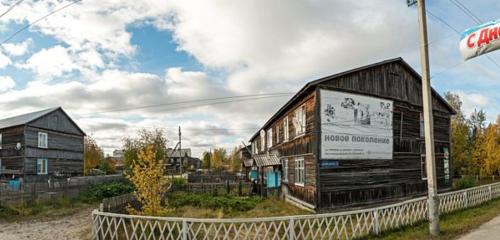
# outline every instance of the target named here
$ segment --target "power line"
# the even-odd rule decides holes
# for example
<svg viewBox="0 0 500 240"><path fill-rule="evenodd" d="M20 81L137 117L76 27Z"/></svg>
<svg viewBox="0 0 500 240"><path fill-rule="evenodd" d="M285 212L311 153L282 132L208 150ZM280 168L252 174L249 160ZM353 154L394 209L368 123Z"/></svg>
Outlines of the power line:
<svg viewBox="0 0 500 240"><path fill-rule="evenodd" d="M127 108L113 109L97 112L81 114L82 116L99 114L106 113L119 112L132 110L152 108L173 106L185 104L201 103L201 104L182 106L171 108L163 110L165 111L190 108L195 107L205 106L236 102L249 101L261 99L280 97L288 96L294 93L290 93L284 92L282 93L254 94L250 95L230 96L226 97L212 98L192 100L187 101L173 102L151 105L147 105ZM209 102L211 101L217 101L215 102Z"/></svg>
<svg viewBox="0 0 500 240"><path fill-rule="evenodd" d="M25 0L20 0L18 1L8 8L5 12L0 15L0 19L2 17L11 11L11 10Z"/></svg>
<svg viewBox="0 0 500 240"><path fill-rule="evenodd" d="M9 41L14 37L23 31L29 28L30 27L35 25L42 20L64 9L82 1L83 0L76 0L59 8L47 14L28 24L12 34L10 36L0 43L0 45L1 45Z"/></svg>

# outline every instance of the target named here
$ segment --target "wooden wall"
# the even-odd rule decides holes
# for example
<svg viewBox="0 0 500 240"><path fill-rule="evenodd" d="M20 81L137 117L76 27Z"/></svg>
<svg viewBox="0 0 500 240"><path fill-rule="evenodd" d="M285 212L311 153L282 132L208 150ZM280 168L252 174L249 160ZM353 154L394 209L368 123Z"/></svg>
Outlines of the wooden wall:
<svg viewBox="0 0 500 240"><path fill-rule="evenodd" d="M422 110L420 81L411 74L401 65L397 63L391 63L347 75L336 79L321 83L320 88L361 94L393 100L394 104L393 115L393 158L384 160L357 159L353 160L339 160L339 167L332 169L319 169L320 193L319 208L339 208L361 206L359 205L381 203L423 194L427 191L426 180L422 179L422 173L421 154L424 153L423 139L420 135L420 114ZM444 176L443 147L450 147L449 140L449 132L450 114L446 106L434 96L433 102L434 114L434 131L436 158L436 165L439 189L443 190L451 187L451 180L445 183Z"/></svg>
<svg viewBox="0 0 500 240"><path fill-rule="evenodd" d="M47 166L48 174L52 174L56 171L60 173L65 173L75 175L83 172L83 136L51 130L28 126L25 131L25 144L26 148L25 171L26 174L36 174L36 166L38 158L47 158L48 162ZM38 148L38 132L44 132L48 134L48 149Z"/></svg>
<svg viewBox="0 0 500 240"><path fill-rule="evenodd" d="M23 134L24 130L24 126L19 126L17 127L8 128L4 129L0 129L0 133L2 134L2 148L0 151L0 156L2 168L4 167L8 170L19 170L19 171L23 169L23 158L24 156L23 151L19 151L15 149L17 143L24 143L24 136Z"/></svg>

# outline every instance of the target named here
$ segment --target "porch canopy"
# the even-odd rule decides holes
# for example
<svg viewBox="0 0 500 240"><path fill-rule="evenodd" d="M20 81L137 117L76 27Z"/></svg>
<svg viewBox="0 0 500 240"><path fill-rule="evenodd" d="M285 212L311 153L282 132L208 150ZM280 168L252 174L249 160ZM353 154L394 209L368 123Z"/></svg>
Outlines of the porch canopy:
<svg viewBox="0 0 500 240"><path fill-rule="evenodd" d="M281 162L278 157L274 154L265 154L261 155L254 155L253 158L257 167L261 167L272 166L281 165Z"/></svg>

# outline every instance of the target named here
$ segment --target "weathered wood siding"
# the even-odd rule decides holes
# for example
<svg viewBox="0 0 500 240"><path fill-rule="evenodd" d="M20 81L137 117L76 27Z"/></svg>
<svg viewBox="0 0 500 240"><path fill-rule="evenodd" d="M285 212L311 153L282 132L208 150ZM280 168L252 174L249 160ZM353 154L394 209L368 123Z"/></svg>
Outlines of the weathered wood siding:
<svg viewBox="0 0 500 240"><path fill-rule="evenodd" d="M371 160L367 159L347 160L339 160L339 167L332 169L320 169L319 174L320 188L320 207L327 208L335 208L381 202L422 194L426 192L426 181L422 179L422 171L421 156L424 152L423 139L420 135L420 115L422 111L422 104L420 79L416 78L401 65L397 63L392 63L349 74L320 84L320 88L361 94L393 100L394 104L393 115L393 158L385 160ZM434 119L434 131L437 173L439 188L443 189L451 187L451 180L445 184L444 177L443 147L450 147L449 140L449 125L450 113L444 104L433 95Z"/></svg>
<svg viewBox="0 0 500 240"><path fill-rule="evenodd" d="M28 126L25 131L26 157L24 165L25 165L25 174L36 174L36 166L38 158L48 158L47 169L49 175L55 172L73 174L78 174L83 172L83 136L65 133L52 130L36 128L32 126ZM43 132L48 134L48 149L38 148L38 132Z"/></svg>
<svg viewBox="0 0 500 240"><path fill-rule="evenodd" d="M71 119L65 114L60 110L57 110L29 124L29 125L37 128L46 129L54 131L82 136L83 134Z"/></svg>
<svg viewBox="0 0 500 240"><path fill-rule="evenodd" d="M8 128L4 129L0 129L0 133L2 134L2 149L0 149L0 154L1 164L2 168L9 170L23 170L23 159L24 155L22 150L15 150L17 143L24 143L24 136L23 134L24 130L24 126L19 126L17 127Z"/></svg>
<svg viewBox="0 0 500 240"><path fill-rule="evenodd" d="M254 139L257 143L259 147L259 155L267 151L277 155L282 159L286 159L289 164L289 176L282 176L288 180L282 183L288 187L290 194L313 204L316 202L316 178L317 174L315 151L315 122L315 99L316 93L312 92L302 99L289 107L286 112L271 124L266 130L266 135L269 128L273 128L273 134L272 139L273 143L271 148L267 150L267 144L265 141L266 147L265 151L261 151L260 135ZM302 106L305 106L306 114L306 133L300 136L296 136L294 126L292 122L295 110ZM304 157L305 181L304 186L294 184L295 157ZM284 141L284 129L283 120L287 115L289 123L288 131L289 137L288 141ZM279 127L279 141L277 141L276 130Z"/></svg>

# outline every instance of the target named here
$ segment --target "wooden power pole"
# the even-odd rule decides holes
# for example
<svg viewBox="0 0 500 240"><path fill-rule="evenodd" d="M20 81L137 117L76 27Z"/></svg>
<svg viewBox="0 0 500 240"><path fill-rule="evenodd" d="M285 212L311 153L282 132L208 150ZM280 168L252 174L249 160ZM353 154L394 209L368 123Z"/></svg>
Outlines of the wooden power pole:
<svg viewBox="0 0 500 240"><path fill-rule="evenodd" d="M435 155L434 146L433 125L432 96L430 82L430 75L428 51L428 44L426 18L425 0L417 0L418 15L419 21L420 53L421 57L422 79L422 94L425 141L425 155L428 191L428 207L429 229L431 236L438 236L440 231L439 228L439 198L437 192L437 186L435 164Z"/></svg>

